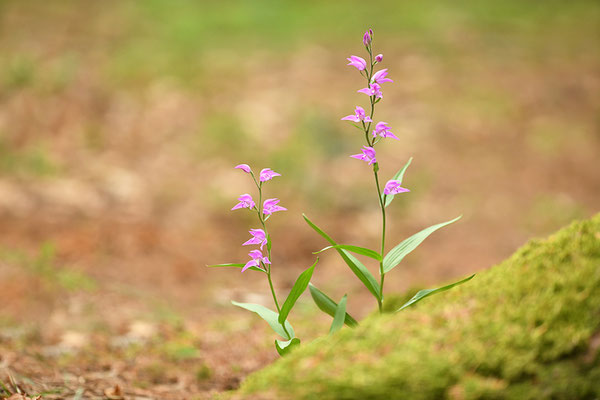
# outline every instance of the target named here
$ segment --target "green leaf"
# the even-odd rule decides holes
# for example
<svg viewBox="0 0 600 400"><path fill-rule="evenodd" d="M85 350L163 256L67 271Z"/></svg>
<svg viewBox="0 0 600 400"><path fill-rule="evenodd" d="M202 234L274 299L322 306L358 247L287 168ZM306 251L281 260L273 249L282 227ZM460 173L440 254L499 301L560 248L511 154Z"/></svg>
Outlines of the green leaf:
<svg viewBox="0 0 600 400"><path fill-rule="evenodd" d="M309 283L309 290L312 298L319 309L331 316L334 317L337 310L337 304L330 298L315 286ZM358 322L351 316L346 312L345 315L344 323L350 327L354 327L358 325Z"/></svg>
<svg viewBox="0 0 600 400"><path fill-rule="evenodd" d="M463 216L460 216L452 220L429 227L406 239L391 250L383 259L383 269L384 273L388 272L399 264L403 259L407 255L417 247L431 234L437 230L456 221Z"/></svg>
<svg viewBox="0 0 600 400"><path fill-rule="evenodd" d="M287 341L275 340L275 346L279 355L282 356L286 355L288 353L294 348L300 345L300 339L296 338Z"/></svg>
<svg viewBox="0 0 600 400"><path fill-rule="evenodd" d="M374 296L378 301L381 297L379 284L367 268L357 259L347 251L343 249L336 249L337 251L352 271ZM309 220L307 216L303 214L303 216L308 225L329 242L332 246L336 246L337 244L334 240L313 223Z"/></svg>
<svg viewBox="0 0 600 400"><path fill-rule="evenodd" d="M394 180L398 180L402 182L404 174L407 169L411 163L413 158L411 157L408 161L404 166L404 167L397 172L392 179ZM392 195L388 195L382 194L383 201L386 208L393 200L395 195L391 194Z"/></svg>
<svg viewBox="0 0 600 400"><path fill-rule="evenodd" d="M276 333L285 338L289 340L295 337L295 334L292 327L290 323L286 321L285 326L290 335L288 336L283 328L282 324L278 323L278 313L275 312L263 306L257 304L245 303L240 303L233 301L231 301L232 304L256 313L267 322Z"/></svg>
<svg viewBox="0 0 600 400"><path fill-rule="evenodd" d="M476 275L474 274L460 281L438 288L434 289L428 289L419 291L417 294L401 307L396 312L403 310L405 308L410 306L431 295L448 290L456 286L466 282L473 278Z"/></svg>
<svg viewBox="0 0 600 400"><path fill-rule="evenodd" d="M346 309L347 295L344 295L339 304L337 305L332 324L330 328L329 334L333 334L342 328L344 321L346 313Z"/></svg>
<svg viewBox="0 0 600 400"><path fill-rule="evenodd" d="M224 263L226 264L207 265L207 267L211 268L218 267L228 267L243 268L245 264L237 263ZM258 267L252 266L254 267L249 267L248 269L256 271L265 272L264 270Z"/></svg>
<svg viewBox="0 0 600 400"><path fill-rule="evenodd" d="M354 253L363 255L374 259L378 261L382 261L382 256L376 251L370 249L357 246L349 245L345 245L337 244L339 245L328 246L317 252L312 253L317 254L322 252L333 248L338 249L342 249L350 251Z"/></svg>
<svg viewBox="0 0 600 400"><path fill-rule="evenodd" d="M301 273L297 279L284 303L279 314L278 321L281 325L287 318L294 305L300 296L306 289L309 283L313 273L316 265L318 262L318 257L313 265Z"/></svg>

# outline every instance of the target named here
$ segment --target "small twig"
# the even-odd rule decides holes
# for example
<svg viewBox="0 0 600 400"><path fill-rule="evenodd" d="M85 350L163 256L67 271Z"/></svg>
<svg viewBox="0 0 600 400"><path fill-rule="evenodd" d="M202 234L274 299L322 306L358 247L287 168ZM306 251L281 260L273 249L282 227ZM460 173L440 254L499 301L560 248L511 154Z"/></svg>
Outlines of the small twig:
<svg viewBox="0 0 600 400"><path fill-rule="evenodd" d="M0 380L0 388L8 395L12 394L11 392L6 386L3 382L4 381Z"/></svg>
<svg viewBox="0 0 600 400"><path fill-rule="evenodd" d="M18 394L24 394L24 393L21 389L16 382L16 381L13 376L9 373L8 372L8 376L10 383L14 389L17 393Z"/></svg>

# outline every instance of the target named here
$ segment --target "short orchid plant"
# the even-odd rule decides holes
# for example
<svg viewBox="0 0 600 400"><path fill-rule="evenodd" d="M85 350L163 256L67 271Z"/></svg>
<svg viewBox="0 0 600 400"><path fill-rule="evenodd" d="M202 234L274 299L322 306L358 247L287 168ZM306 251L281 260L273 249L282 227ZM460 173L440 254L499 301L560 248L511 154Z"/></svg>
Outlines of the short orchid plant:
<svg viewBox="0 0 600 400"><path fill-rule="evenodd" d="M279 198L270 198L263 200L263 184L281 175L269 168L262 169L259 174L258 179L248 164L240 164L235 167L250 175L256 187L258 194L258 200L256 204L251 194L243 194L238 198L238 202L231 210L246 209L256 214L260 227L249 231L251 237L241 245L254 245L259 247L247 253L251 259L244 263L235 263L212 265L212 267L234 267L241 268L241 273L250 270L265 273L277 313L259 304L232 302L232 304L256 313L266 321L276 333L280 335L284 340L275 340L275 346L279 354L283 355L299 344L300 342L287 318L293 307L300 296L307 288L315 268L317 262L300 274L287 298L280 306L271 277L272 242L267 227L267 220L276 212L288 210L279 204Z"/></svg>
<svg viewBox="0 0 600 400"><path fill-rule="evenodd" d="M356 106L354 113L340 119L350 122L364 134L365 143L360 152L349 157L366 162L373 170L377 199L381 212L382 223L380 247L379 251L353 245L339 244L314 223L305 214L303 216L308 225L331 244L315 254L334 248L350 269L376 299L379 312L383 312L384 296L383 291L386 274L399 265L401 261L435 231L458 220L460 216L454 219L428 227L399 243L386 254L386 209L397 195L410 192L410 190L402 186L403 177L412 160L412 158L389 180L382 187L379 176L380 167L377 157L375 146L385 139L399 140L387 122L381 121L375 123L374 117L376 106L383 98L382 84L393 82L388 76L388 68L375 71L375 66L383 62L383 54L373 55L373 32L370 28L363 36L363 43L368 55L368 61L363 58L353 55L347 59L349 66L355 67L366 82L366 87L357 91L368 96L368 113L362 106ZM271 277L271 240L267 230L266 222L274 212L287 210L279 205L279 199L274 198L263 200L263 184L275 177L281 175L268 168L262 170L257 179L250 167L246 163L235 166L251 176L258 191L258 203L255 203L250 193L241 195L232 210L245 208L256 213L260 227L249 231L251 238L242 245L258 245L258 249L249 252L250 260L244 264L220 264L213 267L239 267L243 272L249 269L265 273L277 312L256 304L231 302L235 305L257 313L285 340L275 340L275 347L282 356L300 343L287 319L289 314L299 297L308 287L311 295L318 308L333 317L330 333L337 331L345 324L352 327L359 323L346 311L346 295L337 303L310 282L317 262L300 274L282 306L279 304ZM431 295L444 291L472 279L474 274L462 280L436 289L421 290L407 302L395 311L400 311ZM373 259L378 263L379 279L377 279L363 263L356 258L353 253Z"/></svg>

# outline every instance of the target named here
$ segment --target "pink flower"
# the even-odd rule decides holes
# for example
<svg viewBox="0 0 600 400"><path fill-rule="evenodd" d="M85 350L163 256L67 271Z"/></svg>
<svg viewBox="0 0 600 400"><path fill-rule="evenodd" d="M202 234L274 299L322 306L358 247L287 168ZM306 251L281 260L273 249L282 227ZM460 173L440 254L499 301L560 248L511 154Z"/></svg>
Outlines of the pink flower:
<svg viewBox="0 0 600 400"><path fill-rule="evenodd" d="M378 63L382 62L383 58L383 54L378 54L377 56L376 54L375 61Z"/></svg>
<svg viewBox="0 0 600 400"><path fill-rule="evenodd" d="M234 167L237 169L240 169L247 173L251 173L251 169L249 165L247 164L240 164Z"/></svg>
<svg viewBox="0 0 600 400"><path fill-rule="evenodd" d="M387 195L393 195L406 192L408 192L411 190L401 187L401 181L397 180L389 180L386 184L384 190L384 194Z"/></svg>
<svg viewBox="0 0 600 400"><path fill-rule="evenodd" d="M379 84L387 82L394 82L390 79L386 77L388 73L388 69L383 69L381 70L376 72L372 77L372 82L378 83Z"/></svg>
<svg viewBox="0 0 600 400"><path fill-rule="evenodd" d="M348 61L351 61L346 65L350 65L355 67L360 71L365 70L367 65L366 61L362 58L357 56L352 55L350 58L347 58Z"/></svg>
<svg viewBox="0 0 600 400"><path fill-rule="evenodd" d="M366 47L367 46L372 42L372 37L373 33L371 29L370 29L366 31L363 37L363 43Z"/></svg>
<svg viewBox="0 0 600 400"><path fill-rule="evenodd" d="M281 176L281 174L275 172L269 168L266 168L262 170L261 169L259 181L264 182L270 180L274 177L279 176Z"/></svg>
<svg viewBox="0 0 600 400"><path fill-rule="evenodd" d="M268 258L269 257L264 256L260 250L253 250L248 253L249 255L252 259L245 264L241 271L242 272L243 272L249 268L254 266L260 268L260 263L267 264L271 264L271 263Z"/></svg>
<svg viewBox="0 0 600 400"><path fill-rule="evenodd" d="M366 116L365 110L361 107L360 106L356 106L355 113L355 115L349 115L345 117L341 118L341 120L349 120L354 122L358 122L362 121L367 122L372 122L372 119L368 116Z"/></svg>
<svg viewBox="0 0 600 400"><path fill-rule="evenodd" d="M376 153L374 148L367 146L363 146L362 153L362 154L351 155L350 157L354 158L368 162L368 165L371 165L377 162L376 157Z"/></svg>
<svg viewBox="0 0 600 400"><path fill-rule="evenodd" d="M385 122L378 122L375 127L373 134L374 137L378 135L383 138L392 138L398 140L400 140L390 131L391 127Z"/></svg>
<svg viewBox="0 0 600 400"><path fill-rule="evenodd" d="M251 245L260 244L260 249L262 250L264 245L267 243L266 235L263 229L252 229L248 232L252 235L252 238L242 244L245 245Z"/></svg>
<svg viewBox="0 0 600 400"><path fill-rule="evenodd" d="M358 90L359 93L363 93L368 95L369 96L374 96L377 98L382 98L383 96L380 85L376 83L372 83L369 88L365 88Z"/></svg>
<svg viewBox="0 0 600 400"><path fill-rule="evenodd" d="M234 206L231 210L234 210L242 208L247 208L251 209L255 207L255 204L253 200L251 195L247 194L242 194L238 199L239 203Z"/></svg>
<svg viewBox="0 0 600 400"><path fill-rule="evenodd" d="M280 201L280 200L276 198L272 198L264 201L263 206L263 213L266 215L270 215L275 212L279 211L283 211L287 210L287 209L278 205Z"/></svg>

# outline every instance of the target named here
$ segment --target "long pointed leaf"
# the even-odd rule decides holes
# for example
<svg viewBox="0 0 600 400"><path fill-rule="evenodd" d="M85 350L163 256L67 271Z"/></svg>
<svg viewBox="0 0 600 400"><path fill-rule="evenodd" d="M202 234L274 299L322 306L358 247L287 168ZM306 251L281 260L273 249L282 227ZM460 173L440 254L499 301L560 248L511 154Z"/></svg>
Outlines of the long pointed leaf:
<svg viewBox="0 0 600 400"><path fill-rule="evenodd" d="M403 310L405 308L410 306L431 295L448 290L456 286L466 282L473 278L476 275L474 274L462 280L439 288L422 290L416 293L417 294L401 307L396 312Z"/></svg>
<svg viewBox="0 0 600 400"><path fill-rule="evenodd" d="M228 267L243 268L245 264L237 263L224 263L226 264L207 265L207 267L211 268L220 267ZM256 271L265 272L264 270L258 267L252 266L254 267L249 267L248 269Z"/></svg>
<svg viewBox="0 0 600 400"><path fill-rule="evenodd" d="M367 248L351 245L347 245L337 244L339 245L328 246L317 252L312 253L317 254L322 252L333 248L347 250L357 254L360 254L374 259L378 261L382 261L382 256L377 252L373 250Z"/></svg>
<svg viewBox="0 0 600 400"><path fill-rule="evenodd" d="M314 264L300 274L291 290L282 307L277 321L281 324L286 320L291 310L296 302L300 296L306 289L309 283L313 273L316 265L318 262L318 257Z"/></svg>
<svg viewBox="0 0 600 400"><path fill-rule="evenodd" d="M357 259L347 251L343 249L336 249L337 251L352 271L374 296L378 301L381 297L379 284L367 268ZM328 241L331 245L336 246L337 244L334 240L318 227L303 214L305 220L309 226Z"/></svg>
<svg viewBox="0 0 600 400"><path fill-rule="evenodd" d="M290 323L287 320L285 323L286 328L289 334L289 337L285 332L284 328L278 321L278 313L275 312L263 306L257 304L247 303L240 303L233 301L231 301L232 304L256 313L268 323L275 332L284 338L289 340L295 337L294 331Z"/></svg>
<svg viewBox="0 0 600 400"><path fill-rule="evenodd" d="M404 167L397 172L392 179L394 180L398 180L402 182L404 174L411 163L413 159L412 156L408 161L404 166ZM386 208L393 200L395 195L391 194L393 195L382 195L383 197L384 203Z"/></svg>
<svg viewBox="0 0 600 400"><path fill-rule="evenodd" d="M336 332L341 329L344 323L346 313L346 309L347 295L344 295L340 302L337 306L332 324L330 328L329 334L332 334Z"/></svg>
<svg viewBox="0 0 600 400"><path fill-rule="evenodd" d="M324 293L312 284L309 284L309 290L312 298L319 309L331 316L334 317L338 306L335 302ZM358 322L350 315L346 312L345 316L344 323L350 327L354 327L358 325Z"/></svg>
<svg viewBox="0 0 600 400"><path fill-rule="evenodd" d="M431 234L437 230L456 221L462 217L462 215L452 220L429 227L406 239L391 250L383 259L383 269L384 273L388 272L399 264L403 259L407 255L415 249Z"/></svg>

